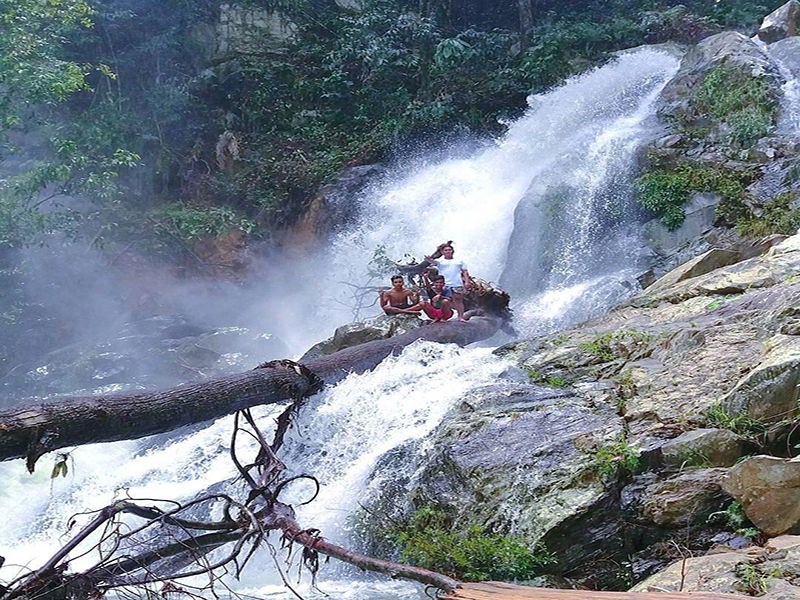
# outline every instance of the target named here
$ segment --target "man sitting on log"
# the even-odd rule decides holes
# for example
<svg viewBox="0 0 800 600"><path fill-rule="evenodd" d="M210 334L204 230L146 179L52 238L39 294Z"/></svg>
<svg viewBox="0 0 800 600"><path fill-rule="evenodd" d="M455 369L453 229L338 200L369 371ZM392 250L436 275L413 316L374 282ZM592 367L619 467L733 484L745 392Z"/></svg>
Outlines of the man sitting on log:
<svg viewBox="0 0 800 600"><path fill-rule="evenodd" d="M387 315L400 314L411 314L419 316L422 308L417 295L414 291L404 287L404 281L401 275L396 275L391 278L392 288L386 292L382 287L378 290L380 297L380 304L383 310Z"/></svg>
<svg viewBox="0 0 800 600"><path fill-rule="evenodd" d="M449 320L453 316L452 303L453 294L451 289L445 286L445 280L444 276L440 275L433 280L432 288L428 288L428 293L430 297L430 301L423 300L421 304L422 309L429 318L434 322L440 322Z"/></svg>

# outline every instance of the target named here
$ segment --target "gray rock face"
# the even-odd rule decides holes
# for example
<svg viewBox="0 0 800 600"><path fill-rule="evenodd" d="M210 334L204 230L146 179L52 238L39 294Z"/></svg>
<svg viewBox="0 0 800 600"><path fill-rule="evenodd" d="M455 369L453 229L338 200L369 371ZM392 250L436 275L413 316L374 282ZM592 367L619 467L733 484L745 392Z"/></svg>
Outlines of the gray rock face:
<svg viewBox="0 0 800 600"><path fill-rule="evenodd" d="M541 538L569 517L587 510L607 493L594 464L594 450L611 443L622 433L622 421L610 406L592 406L569 393L546 391L536 386L517 384L496 390L471 411L452 419L436 434L435 455L421 473L417 495L430 501L452 506L457 514L469 514L471 521L535 539ZM521 513L517 506L527 506Z"/></svg>
<svg viewBox="0 0 800 600"><path fill-rule="evenodd" d="M757 32L759 39L769 44L791 36L797 36L798 32L798 22L800 22L800 3L796 0L789 0L789 1L765 17Z"/></svg>
<svg viewBox="0 0 800 600"><path fill-rule="evenodd" d="M386 168L378 163L347 168L339 174L335 180L321 188L302 217L287 235L285 243L288 247L300 247L322 243L333 233L354 221L358 214L359 203L357 198L366 188L386 173Z"/></svg>
<svg viewBox="0 0 800 600"><path fill-rule="evenodd" d="M762 361L728 393L721 400L721 404L726 411L735 414L747 414L755 419L763 421L773 421L794 416L798 410L798 400L800 396L800 343L796 336L779 334L767 340L768 350Z"/></svg>
<svg viewBox="0 0 800 600"><path fill-rule="evenodd" d="M676 117L690 113L689 104L693 91L713 68L723 63L739 66L746 69L755 76L765 76L774 80L776 89L780 81L776 65L764 51L748 37L736 32L729 31L706 38L687 53L682 62L679 72L665 87L659 99L659 113L663 116Z"/></svg>
<svg viewBox="0 0 800 600"><path fill-rule="evenodd" d="M266 43L274 48L279 48L285 45L295 34L297 26L279 12L234 3L221 5L219 19L215 29L216 46L214 52L215 59L222 60L233 58L238 55L254 51L262 44Z"/></svg>
<svg viewBox="0 0 800 600"><path fill-rule="evenodd" d="M768 456L756 456L743 461L731 469L722 484L725 491L741 502L747 515L758 528L768 535L772 536L787 533L800 533L800 458L791 460Z"/></svg>
<svg viewBox="0 0 800 600"><path fill-rule="evenodd" d="M558 553L563 568L579 567L588 557L620 553L621 521L611 516L614 510L614 490L603 482L595 458L596 449L614 444L622 433L622 420L611 406L591 403L566 390L554 390L522 381L507 381L472 392L463 405L415 450L407 448L377 469L378 477L392 468L391 461L418 455L421 448L427 448L414 477L401 482L387 479L375 493L380 508L405 512L411 508L432 504L442 507L455 516L456 527L481 526L490 531L525 536L532 544L541 539L551 552Z"/></svg>
<svg viewBox="0 0 800 600"><path fill-rule="evenodd" d="M709 592L757 595L766 600L797 600L800 596L800 545L800 536L785 535L769 540L764 548L755 546L735 551L722 548L711 551L704 556L698 556L676 561L667 568L631 588L631 592Z"/></svg>
<svg viewBox="0 0 800 600"><path fill-rule="evenodd" d="M741 594L743 590L740 586L740 582L736 575L736 569L738 565L750 563L755 557L743 551L688 558L674 563L666 569L648 578L644 581L631 588L630 592L664 591L668 592L689 591L699 591L734 594Z"/></svg>
<svg viewBox="0 0 800 600"><path fill-rule="evenodd" d="M696 466L707 464L711 466L722 467L733 466L744 450L744 444L741 438L730 430L722 429L702 428L686 432L661 446L661 450L664 463L669 467L680 468L685 465Z"/></svg>
<svg viewBox="0 0 800 600"><path fill-rule="evenodd" d="M669 253L699 238L705 233L713 229L716 220L715 211L722 198L718 195L711 193L698 193L693 195L684 207L686 217L682 225L676 229L671 231L657 219L648 222L645 226L645 235L657 250L663 253Z"/></svg>
<svg viewBox="0 0 800 600"><path fill-rule="evenodd" d="M769 46L769 51L772 56L778 60L796 77L800 76L800 37L795 36L783 39Z"/></svg>
<svg viewBox="0 0 800 600"><path fill-rule="evenodd" d="M646 293L651 294L657 294L682 281L708 273L718 268L733 264L742 259L739 252L714 248L674 269L650 286Z"/></svg>

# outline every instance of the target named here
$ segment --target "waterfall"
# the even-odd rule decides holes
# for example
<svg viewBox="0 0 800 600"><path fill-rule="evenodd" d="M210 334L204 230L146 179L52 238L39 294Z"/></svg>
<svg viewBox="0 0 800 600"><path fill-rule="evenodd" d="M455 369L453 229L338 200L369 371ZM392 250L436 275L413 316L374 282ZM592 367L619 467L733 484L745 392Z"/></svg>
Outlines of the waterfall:
<svg viewBox="0 0 800 600"><path fill-rule="evenodd" d="M621 270L635 261L624 226L630 223L630 185L637 151L657 133L653 105L658 93L678 68L678 59L665 53L647 48L620 56L607 65L570 79L563 87L529 98L530 108L523 117L511 125L506 137L471 158L456 158L420 168L396 179L364 198L365 211L360 223L336 242L333 262L338 266L364 263L378 245L384 245L398 258L407 253L419 256L445 240L454 240L457 257L467 261L471 274L506 286L519 304L531 295L552 288L579 283L590 276Z"/></svg>
<svg viewBox="0 0 800 600"><path fill-rule="evenodd" d="M559 322L582 315L568 308L606 308L621 291L619 272L632 268L637 257L626 249L631 245L630 183L638 150L658 131L652 122L654 98L677 68L677 59L657 51L645 49L620 56L608 64L569 80L561 87L530 99L530 110L510 127L505 137L469 158L451 158L432 164L419 164L362 199L364 208L360 222L325 251L325 265L340 278L342 273L357 272L380 244L399 257L406 251L420 256L448 238L455 241L457 256L466 260L473 275L502 282L518 294L518 313L524 322ZM369 479L380 457L412 441L424 439L469 390L494 381L508 365L485 349L460 349L418 342L365 375L353 375L312 399L286 446L286 460L293 472L313 472L323 484L319 499L299 511L300 525L318 527L333 541L347 542L348 519L370 491ZM235 475L227 453L232 419L224 418L187 432L141 440L78 448L72 453L74 464L68 477L50 481L45 456L35 476L28 476L21 461L0 464L0 510L14 526L0 532L0 554L10 559L0 572L4 580L17 575L21 565L36 567L62 544L70 515L103 506L124 492L136 497L187 499ZM326 566L319 585L323 591L354 600L424 597L419 587L397 582L361 583L354 572ZM261 552L240 582L227 581L236 590L263 598L290 598L275 574L267 552ZM275 411L265 407L253 412L260 421L267 424ZM306 598L317 597L306 579L301 591ZM320 338L341 314L321 323ZM77 569L92 558L87 556L72 565ZM293 490L303 499L303 489Z"/></svg>

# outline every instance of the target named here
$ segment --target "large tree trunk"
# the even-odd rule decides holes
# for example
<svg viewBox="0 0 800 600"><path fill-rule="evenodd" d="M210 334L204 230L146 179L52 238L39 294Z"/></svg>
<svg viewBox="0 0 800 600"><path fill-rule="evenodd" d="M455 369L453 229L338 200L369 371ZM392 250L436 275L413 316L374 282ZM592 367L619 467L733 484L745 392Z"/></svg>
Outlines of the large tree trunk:
<svg viewBox="0 0 800 600"><path fill-rule="evenodd" d="M369 342L322 357L310 360L301 366L289 361L271 361L252 371L195 384L181 386L167 390L128 394L54 398L42 403L0 412L0 461L25 457L30 471L40 456L53 450L85 444L133 439L173 430L179 427L220 417L253 406L284 402L315 393L322 385L337 382L351 372L361 373L374 368L385 358L419 339L437 342L464 345L491 337L497 331L500 321L492 318L476 317L465 323L455 322L427 325L397 337Z"/></svg>

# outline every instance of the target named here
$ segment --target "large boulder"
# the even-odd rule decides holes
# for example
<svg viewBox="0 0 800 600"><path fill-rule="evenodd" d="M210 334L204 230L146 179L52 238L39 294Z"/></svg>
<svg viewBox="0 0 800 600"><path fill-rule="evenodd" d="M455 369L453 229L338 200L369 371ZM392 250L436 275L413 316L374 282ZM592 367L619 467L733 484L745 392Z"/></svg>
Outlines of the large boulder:
<svg viewBox="0 0 800 600"><path fill-rule="evenodd" d="M567 389L547 388L510 377L501 383L472 391L462 404L430 437L387 458L376 468L375 480L381 482L373 491L368 508L400 518L414 507L434 505L453 515L454 527L461 529L477 526L485 530L525 537L532 545L539 541L559 558L559 569L580 568L593 557L613 555L622 558L622 521L613 517L615 488L603 479L596 454L599 449L614 446L623 434L623 423L612 407L589 403ZM382 477L387 471L404 475L399 479Z"/></svg>
<svg viewBox="0 0 800 600"><path fill-rule="evenodd" d="M647 289L646 294L657 294L682 281L708 273L716 269L733 264L741 260L741 253L734 251L714 248L690 260L666 274Z"/></svg>
<svg viewBox="0 0 800 600"><path fill-rule="evenodd" d="M533 541L541 538L569 517L587 510L607 494L593 455L600 448L612 444L622 433L622 421L611 407L592 407L569 391L551 391L535 386L521 383L494 389L480 404L448 421L434 436L434 452L422 472L415 494L427 501L450 506L467 521L529 537ZM526 505L526 510L521 513L515 509Z"/></svg>
<svg viewBox="0 0 800 600"><path fill-rule="evenodd" d="M665 480L655 481L646 487L640 501L639 515L645 520L664 527L680 527L699 522L704 522L711 513L721 508L726 498L721 489L720 483L727 470L713 467L712 469L689 469Z"/></svg>
<svg viewBox="0 0 800 600"><path fill-rule="evenodd" d="M750 563L754 557L746 551L739 551L720 554L692 557L677 561L662 571L646 579L633 587L628 591L635 592L695 592L699 591L732 594L739 594L743 593L736 570L739 565Z"/></svg>
<svg viewBox="0 0 800 600"><path fill-rule="evenodd" d="M761 361L729 392L722 397L721 404L724 410L730 414L746 414L754 419L762 421L772 421L793 417L798 411L798 399L800 399L800 338L794 335L777 334L766 341L767 352Z"/></svg>
<svg viewBox="0 0 800 600"><path fill-rule="evenodd" d="M800 3L796 0L789 0L789 1L765 17L762 22L756 34L760 40L769 44L785 38L798 35L798 23L800 23Z"/></svg>
<svg viewBox="0 0 800 600"><path fill-rule="evenodd" d="M343 325L336 329L333 336L314 345L301 357L301 361L307 360L336 352L343 349L376 340L388 338L403 334L424 325L427 322L414 315L382 315L360 322L356 322Z"/></svg>
<svg viewBox="0 0 800 600"><path fill-rule="evenodd" d="M728 429L704 428L686 432L661 446L662 460L667 467L674 468L681 468L685 466L697 466L706 465L718 467L728 467L733 466L744 451L744 442L738 435Z"/></svg>
<svg viewBox="0 0 800 600"><path fill-rule="evenodd" d="M779 535L787 532L800 533L800 458L788 460L770 456L756 456L743 461L731 469L722 484L725 491L741 502L748 517L759 529L768 535Z"/></svg>
<svg viewBox="0 0 800 600"><path fill-rule="evenodd" d="M666 568L631 588L631 592L709 592L754 595L759 595L764 600L799 600L800 588L797 584L800 580L800 536L781 536L768 541L764 548L753 546L738 551L723 547L713 548L707 555L691 557L676 561Z"/></svg>
<svg viewBox="0 0 800 600"><path fill-rule="evenodd" d="M780 80L777 67L768 54L751 39L739 32L729 31L706 38L689 51L682 60L680 70L672 80L666 85L659 98L659 114L665 117L687 121L693 121L691 101L694 93L713 69L721 64L725 64L742 69L754 77L767 77L771 81L774 92L777 97Z"/></svg>

